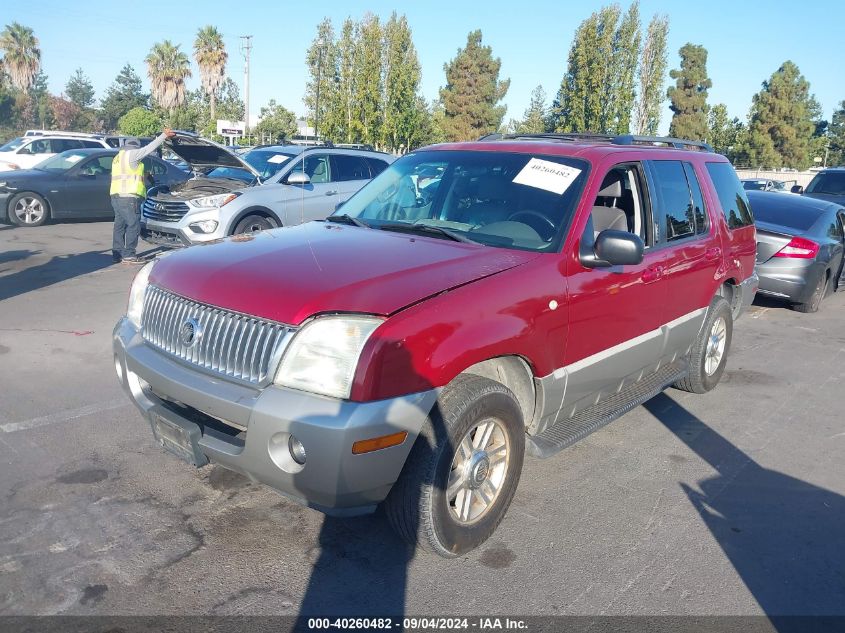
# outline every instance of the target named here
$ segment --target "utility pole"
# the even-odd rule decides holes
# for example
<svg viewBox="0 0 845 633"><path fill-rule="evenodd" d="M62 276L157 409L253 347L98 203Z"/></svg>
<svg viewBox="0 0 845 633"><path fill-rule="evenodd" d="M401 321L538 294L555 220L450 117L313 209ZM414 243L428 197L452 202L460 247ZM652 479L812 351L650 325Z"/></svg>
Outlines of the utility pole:
<svg viewBox="0 0 845 633"><path fill-rule="evenodd" d="M241 41L241 52L244 56L245 62L244 72L245 76L244 85L245 83L245 124L244 137L248 137L249 131L249 96L250 92L249 73L250 54L252 46L252 35L247 35L243 36L240 36Z"/></svg>

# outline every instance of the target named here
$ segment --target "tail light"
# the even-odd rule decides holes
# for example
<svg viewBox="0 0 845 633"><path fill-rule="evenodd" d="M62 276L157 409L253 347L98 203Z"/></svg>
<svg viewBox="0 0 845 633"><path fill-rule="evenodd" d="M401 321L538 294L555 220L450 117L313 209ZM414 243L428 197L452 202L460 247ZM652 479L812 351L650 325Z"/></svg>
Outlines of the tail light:
<svg viewBox="0 0 845 633"><path fill-rule="evenodd" d="M819 246L816 242L800 237L793 237L790 242L774 255L776 257L799 258L806 259L814 259L819 251Z"/></svg>

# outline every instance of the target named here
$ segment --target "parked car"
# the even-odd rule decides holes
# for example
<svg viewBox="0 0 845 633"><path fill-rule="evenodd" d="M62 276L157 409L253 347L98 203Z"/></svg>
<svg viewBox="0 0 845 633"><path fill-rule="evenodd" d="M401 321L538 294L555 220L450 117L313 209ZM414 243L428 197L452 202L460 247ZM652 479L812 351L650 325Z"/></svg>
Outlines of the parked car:
<svg viewBox="0 0 845 633"><path fill-rule="evenodd" d="M754 213L757 230L757 267L760 294L791 302L796 310L803 312L816 312L825 296L843 287L842 271L845 242L845 208L836 203L806 197L782 196L761 192L749 192L748 196Z"/></svg>
<svg viewBox="0 0 845 633"><path fill-rule="evenodd" d="M785 193L787 192L786 183L783 181L767 179L743 179L741 181L745 190L750 191L756 190L759 191L773 191Z"/></svg>
<svg viewBox="0 0 845 633"><path fill-rule="evenodd" d="M50 136L42 136L32 135L17 138L12 140L0 147L0 172L12 170L29 169L47 158L64 151L87 148L108 148L109 146L103 139L84 135Z"/></svg>
<svg viewBox="0 0 845 633"><path fill-rule="evenodd" d="M38 226L51 219L114 217L109 195L112 161L118 150L108 149L79 149L64 152L48 159L29 170L8 171L0 175L0 220L23 226ZM188 179L188 174L153 156L144 159L151 183L165 183L174 184Z"/></svg>
<svg viewBox="0 0 845 633"><path fill-rule="evenodd" d="M818 172L807 186L806 189L798 185L792 187L792 192L842 205L845 205L845 167L837 167L835 168L827 168Z"/></svg>
<svg viewBox="0 0 845 633"><path fill-rule="evenodd" d="M245 474L313 508L339 515L367 513L383 502L392 525L405 538L446 557L458 556L486 541L505 514L519 481L524 455L551 456L672 385L699 394L715 388L725 369L735 320L756 293L754 226L746 195L730 163L704 144L648 137L580 137L576 135L537 135L432 146L403 156L324 221L234 238L203 248L185 249L143 267L132 284L127 314L115 327L113 341L117 376L162 446L199 467L210 461ZM416 191L422 175L437 180Z"/></svg>
<svg viewBox="0 0 845 633"><path fill-rule="evenodd" d="M179 187L150 189L142 213L142 236L148 242L168 246L182 246L213 241L230 235L254 232L324 218L395 159L386 153L291 145L261 146L239 157L214 143L181 133L168 143L172 151L194 168L195 178Z"/></svg>

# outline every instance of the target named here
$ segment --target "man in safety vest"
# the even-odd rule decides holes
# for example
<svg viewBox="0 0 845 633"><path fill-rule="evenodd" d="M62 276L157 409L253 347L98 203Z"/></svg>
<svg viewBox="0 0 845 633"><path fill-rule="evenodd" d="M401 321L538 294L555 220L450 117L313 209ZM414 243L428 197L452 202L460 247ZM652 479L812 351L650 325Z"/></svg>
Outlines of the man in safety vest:
<svg viewBox="0 0 845 633"><path fill-rule="evenodd" d="M114 262L142 263L146 260L136 257L136 251L140 230L140 219L141 207L146 195L146 177L143 159L157 149L165 140L176 134L169 128L142 149L137 138L128 139L113 160L112 166L110 196L115 215L113 234L112 254Z"/></svg>

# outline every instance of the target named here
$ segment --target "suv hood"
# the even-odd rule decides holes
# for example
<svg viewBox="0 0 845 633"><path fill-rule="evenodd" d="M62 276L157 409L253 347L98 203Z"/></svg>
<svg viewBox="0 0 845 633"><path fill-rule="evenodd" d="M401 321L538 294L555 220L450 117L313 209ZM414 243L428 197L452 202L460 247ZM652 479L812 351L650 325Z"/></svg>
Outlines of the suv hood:
<svg viewBox="0 0 845 633"><path fill-rule="evenodd" d="M162 258L151 271L151 283L187 298L206 304L296 326L313 314L332 312L388 315L431 296L520 265L539 257L538 253L503 249L322 222L313 222L303 225L234 237L210 246L195 246Z"/></svg>
<svg viewBox="0 0 845 633"><path fill-rule="evenodd" d="M192 170L200 171L212 169L218 167L230 167L246 169L256 177L261 182L260 175L254 168L238 156L224 147L212 141L200 138L197 134L181 131L177 131L175 136L165 141L164 145L191 166Z"/></svg>

